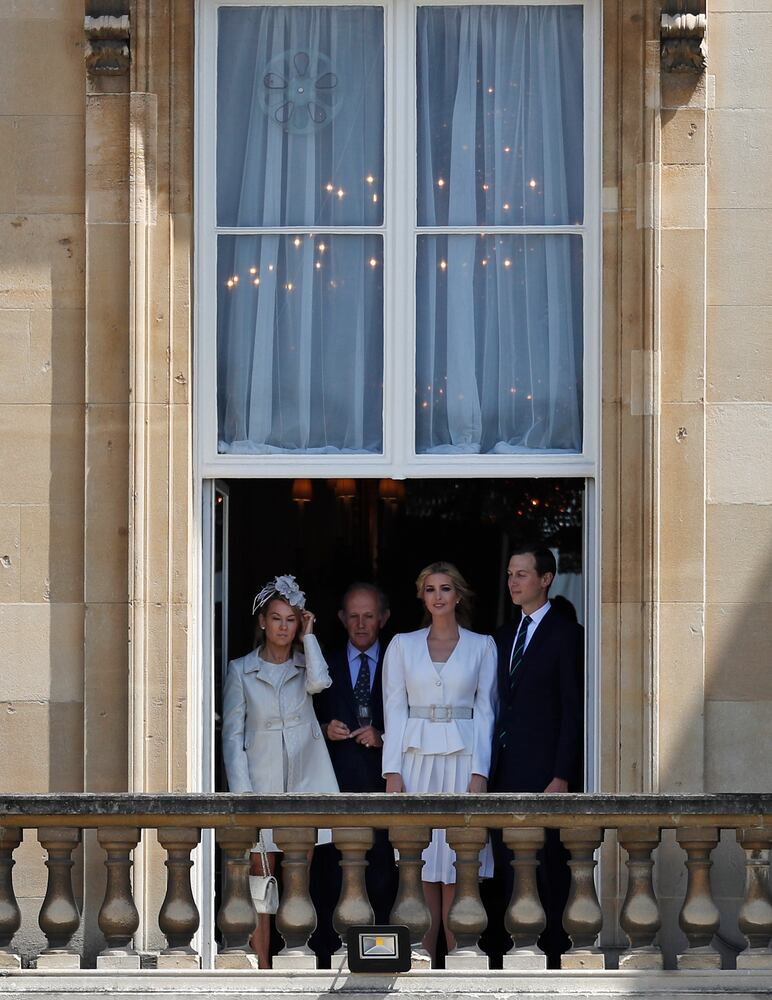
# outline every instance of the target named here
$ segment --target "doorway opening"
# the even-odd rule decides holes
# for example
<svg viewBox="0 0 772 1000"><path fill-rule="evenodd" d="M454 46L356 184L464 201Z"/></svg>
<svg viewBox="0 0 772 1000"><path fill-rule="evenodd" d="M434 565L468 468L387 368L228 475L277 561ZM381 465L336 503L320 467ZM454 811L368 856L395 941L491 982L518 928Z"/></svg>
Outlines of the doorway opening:
<svg viewBox="0 0 772 1000"><path fill-rule="evenodd" d="M388 634L420 627L422 611L415 594L414 580L426 564L441 559L456 563L476 593L473 629L493 634L513 613L504 582L510 548L520 540L539 537L557 551L559 573L549 596L563 595L573 605L580 623L584 622L583 532L585 489L584 480L546 478L542 479L284 479L232 480L217 485L214 540L214 614L215 788L226 789L219 748L220 695L226 662L253 649L255 625L251 612L254 595L275 574L294 573L317 619L315 630L323 647L338 643L343 635L337 617L341 595L352 581L375 581L388 596L392 610Z"/></svg>
<svg viewBox="0 0 772 1000"><path fill-rule="evenodd" d="M456 564L476 592L473 629L491 634L515 614L504 582L510 549L521 540L540 538L556 551L559 572L549 594L570 600L581 625L586 617L587 490L585 480L568 478L492 479L240 479L215 481L210 496L211 534L205 534L207 590L212 601L205 630L211 643L204 681L204 717L207 787L217 791L227 791L221 748L221 696L227 662L253 649L256 625L251 613L254 595L273 575L294 573L317 619L315 630L323 649L340 643L345 636L337 618L341 595L353 581L376 582L389 597L392 615L383 638L387 643L393 633L419 628L423 611L416 597L414 581L425 564L442 559ZM206 850L217 890L204 916L206 945L210 951L215 942L214 913L220 898L221 868L219 854L208 840ZM593 712L587 711L586 732L591 733Z"/></svg>

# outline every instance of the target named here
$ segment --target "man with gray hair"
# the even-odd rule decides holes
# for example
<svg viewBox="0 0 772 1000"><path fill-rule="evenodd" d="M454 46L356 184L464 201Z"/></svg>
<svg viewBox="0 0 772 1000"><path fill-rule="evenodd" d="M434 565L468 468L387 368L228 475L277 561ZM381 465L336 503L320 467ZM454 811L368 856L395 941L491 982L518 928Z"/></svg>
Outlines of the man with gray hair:
<svg viewBox="0 0 772 1000"><path fill-rule="evenodd" d="M381 765L384 726L381 676L385 643L381 643L380 634L390 616L387 597L375 584L356 582L349 586L343 596L338 616L347 634L347 642L325 653L332 685L315 698L315 707L341 792L373 792L386 790ZM375 831L375 842L367 857L366 884L376 923L387 923L396 892L396 871L393 852L385 831ZM331 913L339 894L340 876L336 857L325 891L329 908L329 914L319 913L319 936L326 944L331 933ZM322 929L330 920L328 933Z"/></svg>

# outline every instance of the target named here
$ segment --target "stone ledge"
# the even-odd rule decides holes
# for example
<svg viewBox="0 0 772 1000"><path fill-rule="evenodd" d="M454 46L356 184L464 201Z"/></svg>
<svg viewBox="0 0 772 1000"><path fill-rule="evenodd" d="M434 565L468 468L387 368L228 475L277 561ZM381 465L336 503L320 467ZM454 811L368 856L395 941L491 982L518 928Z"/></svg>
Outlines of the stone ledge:
<svg viewBox="0 0 772 1000"><path fill-rule="evenodd" d="M74 995L89 997L170 995L176 1000L192 1000L206 996L222 996L234 1000L246 1000L257 995L266 1000L277 1000L291 993L317 998L341 993L351 997L448 995L462 997L517 995L518 1000L565 996L582 1000L593 997L678 998L701 1000L712 997L735 997L739 1000L756 1000L772 996L772 978L767 971L682 972L598 971L571 972L553 971L543 973L503 971L427 971L395 975L369 976L327 971L279 973L226 970L216 972L162 971L111 973L95 971L76 973L43 973L29 970L0 974L0 990L4 999L35 995L67 1000Z"/></svg>
<svg viewBox="0 0 772 1000"><path fill-rule="evenodd" d="M763 825L772 814L772 793L738 793L659 795L522 794L518 793L472 794L403 794L397 797L383 793L283 795L263 795L220 793L155 794L43 793L0 795L0 823L21 826L47 825L89 827L119 824L158 826L192 825L221 827L257 825L269 813L274 825L311 826L317 817L330 826L338 817L342 826L360 825L365 816L375 825L425 825L424 818L431 817L440 825L474 825L507 826L522 820L530 825L567 825L559 818L569 816L574 826L597 826L600 819L607 826L630 825L639 817L665 827L694 826L696 818L724 828Z"/></svg>

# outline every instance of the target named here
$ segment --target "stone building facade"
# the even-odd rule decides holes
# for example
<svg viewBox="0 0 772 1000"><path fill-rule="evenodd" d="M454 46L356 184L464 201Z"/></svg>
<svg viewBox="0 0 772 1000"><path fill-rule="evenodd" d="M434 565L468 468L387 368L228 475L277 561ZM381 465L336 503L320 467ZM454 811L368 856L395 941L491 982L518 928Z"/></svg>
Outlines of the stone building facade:
<svg viewBox="0 0 772 1000"><path fill-rule="evenodd" d="M0 351L3 375L0 399L0 786L7 791L180 791L200 788L198 691L201 641L201 477L194 406L196 321L194 216L196 3L188 0L47 0L7 0L0 7ZM771 0L720 0L666 4L660 0L596 0L602 24L602 304L599 326L600 445L596 628L592 651L596 790L621 792L772 791L772 676L768 638L772 609L771 320L772 100L766 55L772 42ZM151 846L136 866L145 912L159 908ZM607 907L618 906L620 875L609 845L603 892ZM739 889L728 844L720 892L729 913ZM44 889L33 877L16 887L24 909L33 914ZM681 884L675 883L664 928L674 943ZM683 19L683 39L663 28L663 12ZM100 865L95 844L87 842L84 865ZM39 856L39 845L25 841L23 856ZM95 926L87 906L85 935Z"/></svg>

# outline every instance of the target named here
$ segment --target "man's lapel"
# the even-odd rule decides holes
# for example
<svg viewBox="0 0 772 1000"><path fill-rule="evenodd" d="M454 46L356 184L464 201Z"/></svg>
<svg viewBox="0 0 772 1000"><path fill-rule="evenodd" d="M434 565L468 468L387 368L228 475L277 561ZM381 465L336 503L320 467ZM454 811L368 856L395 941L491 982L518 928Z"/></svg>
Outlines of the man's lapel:
<svg viewBox="0 0 772 1000"><path fill-rule="evenodd" d="M499 694L502 702L509 700L509 660L517 626L516 622L502 629L497 636L498 654L497 670L498 674Z"/></svg>
<svg viewBox="0 0 772 1000"><path fill-rule="evenodd" d="M336 658L336 669L337 677L333 680L341 697L342 705L349 711L349 720L357 720L357 715L353 687L349 665L347 647L343 647Z"/></svg>

